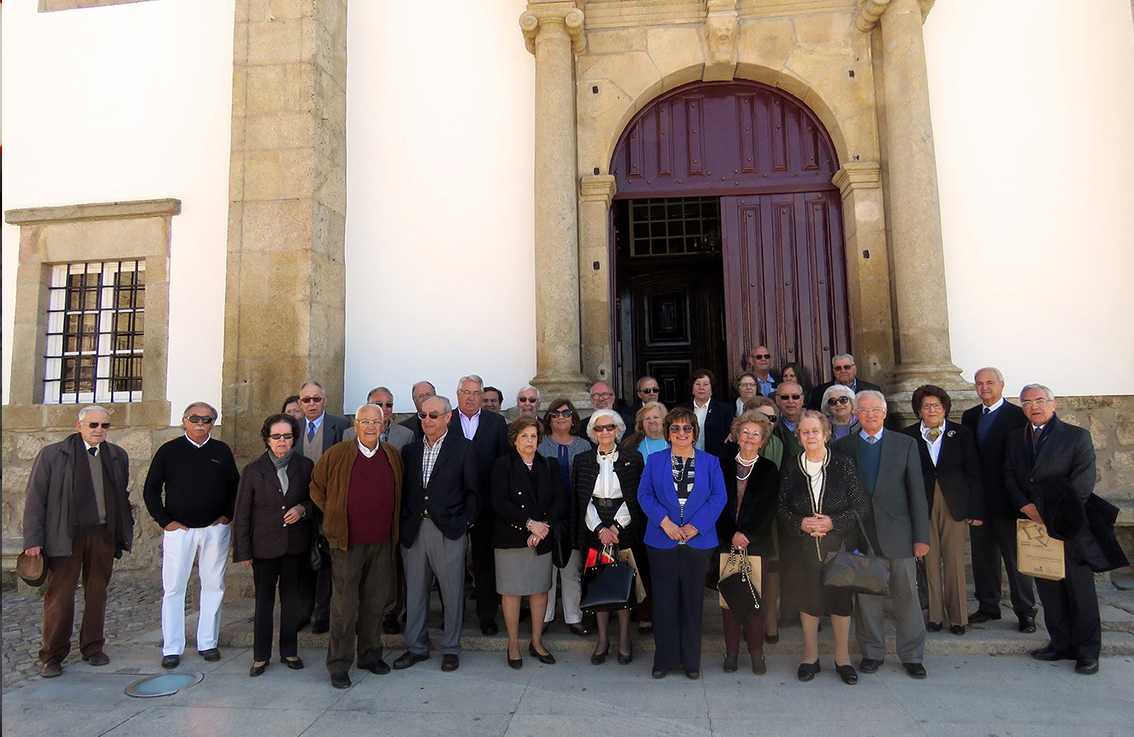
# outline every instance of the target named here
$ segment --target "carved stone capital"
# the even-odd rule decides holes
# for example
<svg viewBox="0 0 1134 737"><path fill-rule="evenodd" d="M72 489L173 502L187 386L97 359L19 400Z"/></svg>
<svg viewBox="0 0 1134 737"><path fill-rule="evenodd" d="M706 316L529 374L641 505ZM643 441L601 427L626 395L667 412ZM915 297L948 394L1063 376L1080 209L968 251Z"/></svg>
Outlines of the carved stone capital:
<svg viewBox="0 0 1134 737"><path fill-rule="evenodd" d="M881 185L880 166L878 162L856 162L845 163L833 176L832 183L837 186L844 197L852 190L859 189L879 188Z"/></svg>
<svg viewBox="0 0 1134 737"><path fill-rule="evenodd" d="M735 43L739 29L739 17L736 0L707 0L706 6L707 13L704 28L704 33L710 65L726 65L735 64Z"/></svg>
<svg viewBox="0 0 1134 737"><path fill-rule="evenodd" d="M608 208L616 191L616 184L614 175L588 175L582 177L580 181L580 199L585 202L603 202Z"/></svg>
<svg viewBox="0 0 1134 737"><path fill-rule="evenodd" d="M882 16L891 5L894 0L862 0L856 22L859 29L864 32L870 32L878 23ZM923 22L928 15L936 0L918 0L922 12Z"/></svg>
<svg viewBox="0 0 1134 737"><path fill-rule="evenodd" d="M529 53L535 54L535 40L541 32L549 28L561 28L570 36L572 43L572 49L575 54L580 54L584 52L586 47L586 40L584 32L584 12L577 8L572 7L536 10L528 10L521 14L519 21L520 27L525 39L525 44Z"/></svg>

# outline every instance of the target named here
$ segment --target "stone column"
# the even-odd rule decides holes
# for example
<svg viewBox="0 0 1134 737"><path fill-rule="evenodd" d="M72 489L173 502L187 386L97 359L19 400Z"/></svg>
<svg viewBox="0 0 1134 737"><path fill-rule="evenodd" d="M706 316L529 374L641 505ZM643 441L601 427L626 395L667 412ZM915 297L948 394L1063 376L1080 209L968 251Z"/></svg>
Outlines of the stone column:
<svg viewBox="0 0 1134 737"><path fill-rule="evenodd" d="M312 0L308 2L270 4L236 0L230 197L222 403L224 439L231 441L238 458L260 451L259 429L263 419L308 377L323 384L329 399L327 410L339 414L343 395L345 343L345 227L346 0Z"/></svg>
<svg viewBox="0 0 1134 737"><path fill-rule="evenodd" d="M903 394L925 383L937 384L952 391L970 388L951 359L940 211L922 29L923 13L920 0L867 0L861 7L859 27L869 31L880 18L883 49L888 210L898 338L894 388Z"/></svg>
<svg viewBox="0 0 1134 737"><path fill-rule="evenodd" d="M587 175L580 180L579 230L579 279L581 307L582 362L597 380L611 382L612 376L611 341L613 330L611 319L610 291L612 284L610 264L610 205L616 190L615 179L612 175Z"/></svg>
<svg viewBox="0 0 1134 737"><path fill-rule="evenodd" d="M566 395L574 401L589 401L588 381L581 371L578 223L576 179L577 155L574 77L574 54L583 50L583 13L571 3L531 0L519 21L529 51L535 55L535 235L537 375L531 381L547 399Z"/></svg>

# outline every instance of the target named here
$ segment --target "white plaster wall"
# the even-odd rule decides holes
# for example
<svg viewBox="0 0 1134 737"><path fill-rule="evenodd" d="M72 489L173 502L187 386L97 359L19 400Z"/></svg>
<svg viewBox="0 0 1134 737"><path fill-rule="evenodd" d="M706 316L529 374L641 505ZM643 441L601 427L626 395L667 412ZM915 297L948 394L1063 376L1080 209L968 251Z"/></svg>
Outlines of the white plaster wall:
<svg viewBox="0 0 1134 737"><path fill-rule="evenodd" d="M4 6L3 41L3 209L173 197L182 200L182 214L173 218L171 255L168 396L173 421L190 401L220 402L230 146L234 0L171 0L37 14L35 0L20 0ZM8 402L11 360L11 342L19 228L3 224L3 397Z"/></svg>
<svg viewBox="0 0 1134 737"><path fill-rule="evenodd" d="M527 52L517 21L527 4L522 0L499 0L471 5L465 0L435 0L429 3L351 2L348 13L347 165L347 276L346 411L351 412L374 385L385 384L395 392L397 412L413 410L409 387L418 379L427 379L454 402L456 381L474 372L505 392L505 407L514 404L515 392L535 374L534 169L534 58Z"/></svg>
<svg viewBox="0 0 1134 737"><path fill-rule="evenodd" d="M1134 331L1129 326L1134 278L1134 66L1134 24L1130 0L1096 0L1068 3L1057 0L952 0L936 3L925 24L932 112L941 196L953 361L970 377L981 365L996 365L1005 372L1008 392L1016 393L1024 383L1041 382L1063 395L1134 395Z"/></svg>

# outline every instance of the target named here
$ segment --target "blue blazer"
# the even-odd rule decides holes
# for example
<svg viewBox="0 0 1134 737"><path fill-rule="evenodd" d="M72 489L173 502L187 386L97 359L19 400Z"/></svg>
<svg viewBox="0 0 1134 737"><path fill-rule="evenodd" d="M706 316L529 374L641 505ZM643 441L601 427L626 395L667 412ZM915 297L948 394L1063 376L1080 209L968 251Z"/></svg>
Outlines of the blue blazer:
<svg viewBox="0 0 1134 737"><path fill-rule="evenodd" d="M678 545L660 528L660 523L667 515L676 525L691 524L698 530L698 535L686 543L690 547L698 549L712 549L718 546L716 523L726 503L727 495L719 460L710 454L699 450L695 451L694 472L694 483L685 505L684 524L672 474L672 452L667 450L653 453L647 459L638 490L638 502L649 521L643 539L645 544L659 549L669 549Z"/></svg>

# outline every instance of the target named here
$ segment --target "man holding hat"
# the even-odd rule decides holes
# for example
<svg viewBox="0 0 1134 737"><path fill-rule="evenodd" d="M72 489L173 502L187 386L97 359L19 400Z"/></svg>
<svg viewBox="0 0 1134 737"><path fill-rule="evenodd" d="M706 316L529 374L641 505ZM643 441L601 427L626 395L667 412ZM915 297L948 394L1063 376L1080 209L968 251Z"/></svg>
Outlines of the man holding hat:
<svg viewBox="0 0 1134 737"><path fill-rule="evenodd" d="M133 521L128 493L129 465L127 451L106 441L110 420L108 412L100 406L86 406L78 412L77 433L40 451L34 463L28 484L24 515L24 555L32 560L41 556L48 570L43 619L42 676L48 678L62 675L62 662L69 653L74 616L75 593L82 574L85 603L79 640L82 659L95 666L106 665L110 658L103 652L106 597L114 560L132 547Z"/></svg>

